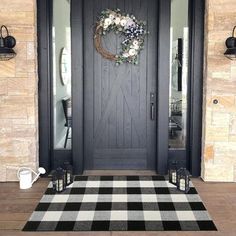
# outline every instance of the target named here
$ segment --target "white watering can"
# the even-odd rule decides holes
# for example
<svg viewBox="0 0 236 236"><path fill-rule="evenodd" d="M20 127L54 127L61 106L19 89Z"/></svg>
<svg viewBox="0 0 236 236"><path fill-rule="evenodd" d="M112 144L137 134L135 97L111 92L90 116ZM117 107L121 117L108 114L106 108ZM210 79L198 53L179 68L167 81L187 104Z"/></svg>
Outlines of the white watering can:
<svg viewBox="0 0 236 236"><path fill-rule="evenodd" d="M27 189L31 188L33 183L39 178L40 174L45 174L46 172L46 171L43 167L39 167L38 169L38 173L37 173L33 170L30 168L26 167L22 167L18 169L17 176L20 182L20 189ZM35 177L32 181L32 172L35 176Z"/></svg>

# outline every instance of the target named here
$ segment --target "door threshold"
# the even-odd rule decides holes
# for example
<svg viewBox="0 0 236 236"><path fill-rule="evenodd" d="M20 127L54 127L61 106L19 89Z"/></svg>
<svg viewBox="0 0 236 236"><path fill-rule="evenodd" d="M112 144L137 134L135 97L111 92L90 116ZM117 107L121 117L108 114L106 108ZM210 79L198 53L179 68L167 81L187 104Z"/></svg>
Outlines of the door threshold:
<svg viewBox="0 0 236 236"><path fill-rule="evenodd" d="M150 170L85 170L83 173L83 175L91 175L106 176L104 175L112 176L116 175L117 176L128 176L133 175L131 176L136 176L149 175L147 176L157 175L156 171Z"/></svg>

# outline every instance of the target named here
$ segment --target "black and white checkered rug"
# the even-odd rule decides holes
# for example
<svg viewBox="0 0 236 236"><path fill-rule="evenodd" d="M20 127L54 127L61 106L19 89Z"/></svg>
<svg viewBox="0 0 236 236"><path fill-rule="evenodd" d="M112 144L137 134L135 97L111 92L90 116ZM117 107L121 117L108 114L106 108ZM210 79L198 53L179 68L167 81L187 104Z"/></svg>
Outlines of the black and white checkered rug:
<svg viewBox="0 0 236 236"><path fill-rule="evenodd" d="M51 183L40 201L38 205L23 229L25 231L202 231L217 230L215 226L195 189L191 182L191 188L189 193L185 194L177 190L175 186L169 183L164 176L76 176L74 183L69 186L63 193L57 194L53 193Z"/></svg>

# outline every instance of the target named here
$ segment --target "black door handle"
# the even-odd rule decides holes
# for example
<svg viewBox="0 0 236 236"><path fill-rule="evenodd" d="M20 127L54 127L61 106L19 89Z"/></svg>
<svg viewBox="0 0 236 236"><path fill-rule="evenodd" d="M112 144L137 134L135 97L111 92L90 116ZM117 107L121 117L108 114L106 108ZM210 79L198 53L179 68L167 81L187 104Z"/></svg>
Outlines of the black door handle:
<svg viewBox="0 0 236 236"><path fill-rule="evenodd" d="M153 120L155 119L155 108L154 103L151 103L150 110L151 116L150 114L151 120Z"/></svg>
<svg viewBox="0 0 236 236"><path fill-rule="evenodd" d="M155 93L152 93L151 91L150 96L150 118L151 120L155 120Z"/></svg>

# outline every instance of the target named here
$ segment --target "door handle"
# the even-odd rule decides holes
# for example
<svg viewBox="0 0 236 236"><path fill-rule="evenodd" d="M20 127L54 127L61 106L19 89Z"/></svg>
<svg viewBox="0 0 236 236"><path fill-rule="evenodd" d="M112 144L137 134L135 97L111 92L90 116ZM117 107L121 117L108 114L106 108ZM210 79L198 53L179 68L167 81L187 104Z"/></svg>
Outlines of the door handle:
<svg viewBox="0 0 236 236"><path fill-rule="evenodd" d="M152 91L150 94L150 118L151 120L155 120L155 95Z"/></svg>
<svg viewBox="0 0 236 236"><path fill-rule="evenodd" d="M154 103L151 103L150 106L150 114L151 112L150 116L151 120L154 120L155 118L155 107Z"/></svg>

